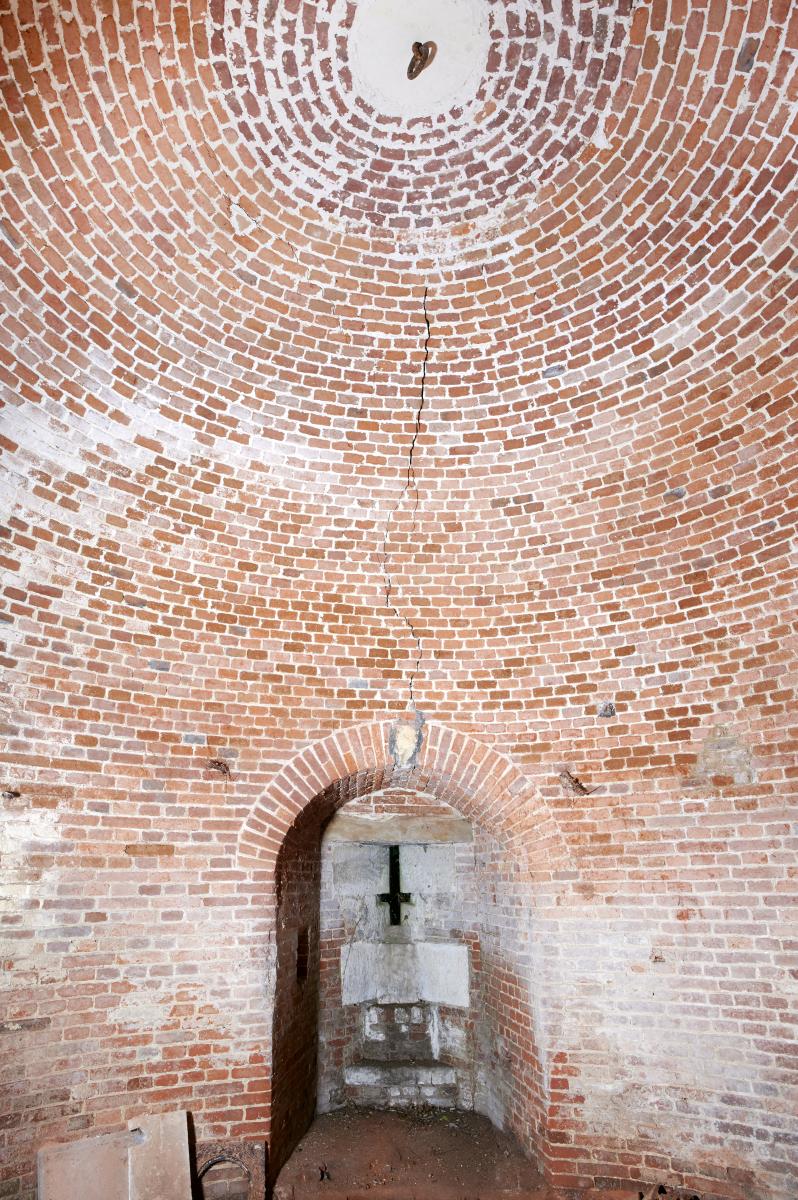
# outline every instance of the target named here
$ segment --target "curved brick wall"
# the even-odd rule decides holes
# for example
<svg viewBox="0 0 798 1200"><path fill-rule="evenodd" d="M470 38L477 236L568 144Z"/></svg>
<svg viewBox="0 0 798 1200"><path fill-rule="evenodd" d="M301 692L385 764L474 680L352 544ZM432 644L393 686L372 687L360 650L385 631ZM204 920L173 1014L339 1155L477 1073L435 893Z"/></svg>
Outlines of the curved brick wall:
<svg viewBox="0 0 798 1200"><path fill-rule="evenodd" d="M380 733L418 704L435 792L508 844L499 897L509 939L528 948L506 964L507 1056L521 1063L526 1029L540 1065L510 1119L559 1182L583 1185L614 1179L691 1180L724 1196L787 1197L796 1173L795 1007L794 657L795 551L796 174L798 11L786 0L492 0L489 67L473 103L432 122L382 118L356 97L346 55L353 7L342 0L169 3L13 2L0 13L4 70L0 123L4 492L5 770L2 841L3 959L11 989L3 1018L2 1187L28 1196L36 1144L107 1128L156 1107L190 1106L201 1138L259 1138L268 1132L275 854L300 808L332 785L343 799L380 785L390 754ZM449 745L458 767L447 792ZM556 860L547 872L540 831Z"/></svg>

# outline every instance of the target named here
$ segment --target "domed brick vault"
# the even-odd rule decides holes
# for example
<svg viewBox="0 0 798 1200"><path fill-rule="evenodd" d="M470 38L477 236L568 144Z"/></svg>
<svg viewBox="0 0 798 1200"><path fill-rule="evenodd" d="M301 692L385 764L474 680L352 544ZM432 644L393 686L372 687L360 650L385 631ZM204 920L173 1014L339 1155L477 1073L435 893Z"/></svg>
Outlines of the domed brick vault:
<svg viewBox="0 0 798 1200"><path fill-rule="evenodd" d="M458 807L497 847L493 901L502 954L486 1037L493 1057L510 1065L501 1118L558 1187L581 1189L660 1181L735 1200L792 1197L798 1168L796 1061L795 599L796 151L798 124L798 7L786 0L446 0L426 4L437 56L415 81L405 77L418 5L367 0L9 1L3 8L2 167L5 729L2 849L4 1000L0 1194L31 1197L37 1146L121 1127L139 1113L190 1108L199 1141L263 1142L270 1130L275 978L275 861L293 819L398 782Z"/></svg>

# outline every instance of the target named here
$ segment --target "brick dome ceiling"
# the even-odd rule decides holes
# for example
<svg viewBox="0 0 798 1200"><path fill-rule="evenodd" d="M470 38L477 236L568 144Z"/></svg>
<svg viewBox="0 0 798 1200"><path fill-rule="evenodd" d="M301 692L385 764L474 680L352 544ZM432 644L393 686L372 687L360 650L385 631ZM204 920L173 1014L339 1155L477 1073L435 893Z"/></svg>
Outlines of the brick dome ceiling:
<svg viewBox="0 0 798 1200"><path fill-rule="evenodd" d="M1 20L6 55L3 254L10 292L3 328L11 388L5 434L16 448L22 525L14 561L35 573L42 556L27 543L30 526L71 515L87 548L110 533L128 570L147 573L153 552L182 545L188 571L211 560L224 572L235 540L253 543L235 558L289 589L274 614L290 617L295 564L331 554L375 565L389 557L395 583L439 657L458 653L466 681L515 660L538 662L529 632L556 596L576 647L599 605L631 629L666 617L688 560L714 545L724 564L711 589L730 610L753 600L743 577L749 523L782 521L791 454L781 435L794 369L796 12L785 0L736 2L509 0L474 5L487 30L485 69L456 76L457 107L427 117L384 115L355 87L347 49L358 28L358 4L335 1L111 5L75 0L72 4L21 3ZM630 577L631 558L656 574L637 613L617 601L610 580ZM382 581L367 579L361 600L379 628ZM233 539L192 517L200 493ZM395 631L401 660L415 661L415 642L401 621ZM576 569L592 582L576 609L571 600ZM424 418L416 430L424 353L427 360ZM445 36L440 47L429 73L446 66ZM495 696L526 688L523 672ZM283 511L296 538L280 533Z"/></svg>
<svg viewBox="0 0 798 1200"><path fill-rule="evenodd" d="M486 22L489 48L469 101L429 117L385 116L354 85L348 53L359 5L341 0L181 6L72 4L20 4L3 18L4 52L12 68L5 88L6 256L18 299L7 342L58 397L76 371L93 391L108 386L135 425L155 409L160 426L175 405L183 431L209 423L223 437L234 423L244 439L270 416L301 442L311 433L400 408L420 361L420 292L431 286L436 431L450 440L490 416L474 433L483 456L493 440L502 457L554 439L642 396L665 445L693 420L673 398L707 390L715 362L724 380L758 329L779 356L792 273L796 73L795 14L786 0L700 5L556 0L473 0ZM434 438L446 457L476 454L476 444L455 446ZM444 38L431 72L445 66Z"/></svg>

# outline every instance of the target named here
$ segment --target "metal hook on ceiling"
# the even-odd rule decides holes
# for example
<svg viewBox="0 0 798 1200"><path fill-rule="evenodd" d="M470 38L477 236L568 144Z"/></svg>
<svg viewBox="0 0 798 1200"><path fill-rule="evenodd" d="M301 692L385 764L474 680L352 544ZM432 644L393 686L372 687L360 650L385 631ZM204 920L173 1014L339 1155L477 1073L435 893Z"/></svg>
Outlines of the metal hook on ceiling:
<svg viewBox="0 0 798 1200"><path fill-rule="evenodd" d="M407 69L407 79L412 80L417 78L425 68L429 66L435 57L437 50L436 42L430 41L423 42L416 41L412 47L412 57Z"/></svg>

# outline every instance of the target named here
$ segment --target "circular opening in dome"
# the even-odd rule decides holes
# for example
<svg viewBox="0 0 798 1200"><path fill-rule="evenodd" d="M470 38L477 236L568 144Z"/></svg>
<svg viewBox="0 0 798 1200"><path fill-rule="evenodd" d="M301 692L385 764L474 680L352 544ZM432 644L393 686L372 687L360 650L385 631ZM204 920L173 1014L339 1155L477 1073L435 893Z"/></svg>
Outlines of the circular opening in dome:
<svg viewBox="0 0 798 1200"><path fill-rule="evenodd" d="M468 103L476 96L486 65L490 43L487 0L362 0L357 7L349 41L349 60L355 92L375 111L386 116L409 118L438 115ZM435 53L422 71L409 79L408 66L416 43L435 45Z"/></svg>

